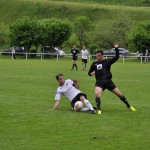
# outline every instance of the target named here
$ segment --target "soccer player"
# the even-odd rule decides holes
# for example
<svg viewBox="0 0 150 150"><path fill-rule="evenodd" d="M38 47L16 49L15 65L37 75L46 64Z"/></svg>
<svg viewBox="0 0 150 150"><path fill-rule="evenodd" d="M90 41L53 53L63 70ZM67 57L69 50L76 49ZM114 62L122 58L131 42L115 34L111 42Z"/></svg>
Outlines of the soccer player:
<svg viewBox="0 0 150 150"><path fill-rule="evenodd" d="M145 55L145 63L149 61L149 54L148 50L146 50Z"/></svg>
<svg viewBox="0 0 150 150"><path fill-rule="evenodd" d="M16 54L15 47L13 47L12 52L13 59L16 59Z"/></svg>
<svg viewBox="0 0 150 150"><path fill-rule="evenodd" d="M89 53L87 49L86 50L84 45L81 51L82 63L83 70L86 69L87 60L89 55Z"/></svg>
<svg viewBox="0 0 150 150"><path fill-rule="evenodd" d="M95 114L95 110L94 109L89 101L89 100L86 99L86 95L83 93L78 89L77 88L77 83L76 83L69 79L65 80L63 74L60 74L56 75L56 80L58 81L59 85L57 89L57 91L55 97L55 102L52 109L49 110L55 110L58 106L60 102L61 96L62 95L66 96L69 100L71 103L72 109L75 111L77 111L77 107L76 109L75 104L77 101L82 101L85 105L86 107L81 109L81 111L85 111L90 110L91 112L91 114Z"/></svg>
<svg viewBox="0 0 150 150"><path fill-rule="evenodd" d="M88 73L89 76L91 76L95 75L96 80L95 87L95 94L96 98L95 99L98 111L98 114L102 114L101 109L100 107L101 103L100 97L102 93L105 89L107 89L117 95L123 103L125 103L127 107L128 108L132 111L136 111L136 109L129 104L125 97L116 86L113 82L112 79L112 74L110 70L111 69L111 65L116 62L119 58L118 42L117 44L117 41L114 45L116 53L114 57L110 59L104 59L104 54L102 50L98 51L97 51L96 55L97 61L92 63Z"/></svg>
<svg viewBox="0 0 150 150"><path fill-rule="evenodd" d="M78 58L78 55L79 51L76 47L76 45L73 45L73 48L71 50L73 63L71 71L72 70L73 70L75 66L76 68L76 72L78 68L76 62Z"/></svg>

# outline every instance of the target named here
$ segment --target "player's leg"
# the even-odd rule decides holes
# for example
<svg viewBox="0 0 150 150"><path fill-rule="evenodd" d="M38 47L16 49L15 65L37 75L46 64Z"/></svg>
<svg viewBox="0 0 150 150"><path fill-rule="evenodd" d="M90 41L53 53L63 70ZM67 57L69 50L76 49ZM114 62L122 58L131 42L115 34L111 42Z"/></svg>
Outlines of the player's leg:
<svg viewBox="0 0 150 150"><path fill-rule="evenodd" d="M84 60L85 69L86 69L87 59Z"/></svg>
<svg viewBox="0 0 150 150"><path fill-rule="evenodd" d="M74 64L76 68L76 72L78 68L76 63L77 57L75 61L74 59Z"/></svg>
<svg viewBox="0 0 150 150"><path fill-rule="evenodd" d="M101 106L100 108L101 102L100 97L102 93L103 89L101 87L97 87L96 85L95 90L95 94L96 98L95 99L98 111L98 114L101 114Z"/></svg>
<svg viewBox="0 0 150 150"><path fill-rule="evenodd" d="M86 65L87 63L85 61L85 67L84 67L86 70Z"/></svg>
<svg viewBox="0 0 150 150"><path fill-rule="evenodd" d="M118 96L123 103L125 103L128 108L133 111L136 111L136 109L130 105L126 98L125 97L120 91L117 87L113 89L112 92Z"/></svg>
<svg viewBox="0 0 150 150"><path fill-rule="evenodd" d="M86 99L85 96L81 95L80 98L81 101L85 104L87 108L89 108L90 111L91 109L91 113L94 114L95 112L94 108L93 107L89 101L89 100Z"/></svg>
<svg viewBox="0 0 150 150"><path fill-rule="evenodd" d="M73 57L72 68L71 70L73 70L75 65L75 61Z"/></svg>
<svg viewBox="0 0 150 150"><path fill-rule="evenodd" d="M85 66L84 65L84 60L82 58L82 67L83 71Z"/></svg>

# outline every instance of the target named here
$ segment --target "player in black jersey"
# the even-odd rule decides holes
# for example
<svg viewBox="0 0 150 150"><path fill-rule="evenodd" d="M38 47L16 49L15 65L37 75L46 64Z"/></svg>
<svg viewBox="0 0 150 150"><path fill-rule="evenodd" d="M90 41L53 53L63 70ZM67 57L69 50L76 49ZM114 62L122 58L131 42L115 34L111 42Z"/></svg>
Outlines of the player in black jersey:
<svg viewBox="0 0 150 150"><path fill-rule="evenodd" d="M97 61L92 63L88 73L89 76L91 76L95 75L96 80L95 87L95 94L96 98L95 99L98 111L98 114L102 114L100 106L101 102L100 97L102 93L105 89L107 89L117 95L126 105L131 111L136 111L136 109L129 104L125 97L116 86L113 82L112 79L112 74L110 70L111 69L111 65L116 62L119 58L118 42L117 44L117 41L114 45L116 53L116 54L113 58L109 59L104 59L104 54L102 50L98 51L97 51L96 55L97 59Z"/></svg>
<svg viewBox="0 0 150 150"><path fill-rule="evenodd" d="M73 63L71 71L72 69L73 71L74 67L76 67L76 71L78 68L76 62L77 60L79 51L76 47L76 46L75 44L71 50Z"/></svg>

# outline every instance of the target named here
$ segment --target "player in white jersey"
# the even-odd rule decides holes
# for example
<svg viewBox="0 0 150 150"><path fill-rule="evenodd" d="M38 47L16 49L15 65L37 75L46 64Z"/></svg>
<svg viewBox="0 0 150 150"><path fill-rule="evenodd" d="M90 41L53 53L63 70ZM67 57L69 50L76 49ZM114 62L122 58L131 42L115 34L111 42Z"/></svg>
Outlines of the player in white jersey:
<svg viewBox="0 0 150 150"><path fill-rule="evenodd" d="M87 60L89 55L89 53L87 49L85 49L84 45L81 51L82 63L83 70L86 69Z"/></svg>
<svg viewBox="0 0 150 150"><path fill-rule="evenodd" d="M58 106L60 102L61 97L62 95L66 96L71 103L72 108L74 111L78 111L77 110L75 106L75 103L78 101L82 101L85 105L86 107L81 109L81 111L85 111L90 110L91 112L91 114L95 114L95 111L92 106L90 102L86 99L86 95L80 91L80 90L76 88L77 84L76 86L75 83L71 80L70 79L64 80L64 78L63 74L60 74L56 75L56 80L58 81L59 85L57 89L57 91L55 97L55 102L52 109L49 110L55 110Z"/></svg>

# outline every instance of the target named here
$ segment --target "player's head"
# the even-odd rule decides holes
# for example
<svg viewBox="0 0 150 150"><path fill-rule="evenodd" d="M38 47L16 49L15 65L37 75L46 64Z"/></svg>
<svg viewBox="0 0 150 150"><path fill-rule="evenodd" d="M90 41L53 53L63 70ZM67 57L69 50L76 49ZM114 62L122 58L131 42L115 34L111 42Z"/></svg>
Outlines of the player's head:
<svg viewBox="0 0 150 150"><path fill-rule="evenodd" d="M102 50L100 50L96 52L96 56L97 60L101 61L102 59L103 61L104 53Z"/></svg>
<svg viewBox="0 0 150 150"><path fill-rule="evenodd" d="M63 85L64 83L64 78L63 74L57 74L56 77L57 82L58 81L60 85Z"/></svg>
<svg viewBox="0 0 150 150"><path fill-rule="evenodd" d="M74 43L73 48L76 49L76 45Z"/></svg>

